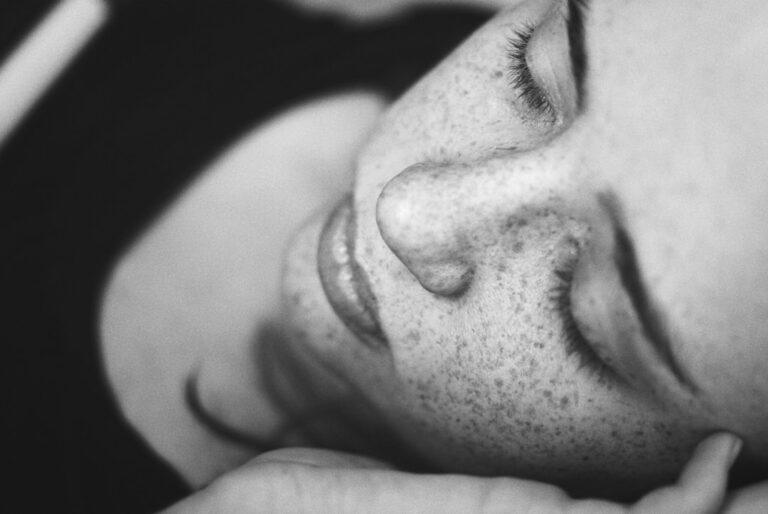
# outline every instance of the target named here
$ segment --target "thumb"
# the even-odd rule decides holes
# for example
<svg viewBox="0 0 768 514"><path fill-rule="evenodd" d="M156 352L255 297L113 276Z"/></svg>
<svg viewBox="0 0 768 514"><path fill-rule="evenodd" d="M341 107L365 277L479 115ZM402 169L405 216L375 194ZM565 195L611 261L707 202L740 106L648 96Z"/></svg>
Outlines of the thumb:
<svg viewBox="0 0 768 514"><path fill-rule="evenodd" d="M735 435L720 433L709 437L699 444L676 484L658 490L648 494L635 505L633 512L656 512L699 513L720 512L725 498L729 469L738 455L742 442Z"/></svg>

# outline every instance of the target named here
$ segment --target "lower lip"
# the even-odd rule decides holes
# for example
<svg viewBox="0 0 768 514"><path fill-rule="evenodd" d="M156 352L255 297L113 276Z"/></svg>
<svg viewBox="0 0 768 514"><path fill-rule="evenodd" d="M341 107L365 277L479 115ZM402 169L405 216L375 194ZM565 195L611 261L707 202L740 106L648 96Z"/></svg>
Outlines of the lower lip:
<svg viewBox="0 0 768 514"><path fill-rule="evenodd" d="M317 260L320 279L326 296L331 306L339 318L358 338L361 342L374 349L380 349L387 345L379 324L376 301L372 293L365 273L356 262L354 256L355 221L351 195L347 196L338 205L330 215L321 231Z"/></svg>

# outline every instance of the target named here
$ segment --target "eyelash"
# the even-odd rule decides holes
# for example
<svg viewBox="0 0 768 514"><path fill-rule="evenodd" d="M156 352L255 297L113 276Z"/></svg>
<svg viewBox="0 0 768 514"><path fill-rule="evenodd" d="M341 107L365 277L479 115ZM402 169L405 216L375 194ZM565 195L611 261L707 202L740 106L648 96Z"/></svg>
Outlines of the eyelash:
<svg viewBox="0 0 768 514"><path fill-rule="evenodd" d="M600 382L612 376L611 369L599 356L582 335L574 318L571 301L571 296L573 280L573 268L558 268L554 272L557 282L550 291L550 297L563 322L563 329L567 355L577 355L580 362L580 368L586 368L595 375Z"/></svg>
<svg viewBox="0 0 768 514"><path fill-rule="evenodd" d="M521 29L515 30L508 40L508 55L511 84L518 93L518 98L523 100L528 107L533 111L544 116L555 117L555 109L549 97L536 82L528 65L526 55L535 27L531 25L526 25Z"/></svg>

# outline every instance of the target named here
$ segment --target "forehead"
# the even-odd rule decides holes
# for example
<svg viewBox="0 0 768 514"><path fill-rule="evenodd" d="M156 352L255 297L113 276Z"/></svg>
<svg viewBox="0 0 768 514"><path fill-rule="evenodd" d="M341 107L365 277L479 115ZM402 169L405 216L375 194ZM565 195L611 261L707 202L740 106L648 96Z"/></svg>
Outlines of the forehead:
<svg viewBox="0 0 768 514"><path fill-rule="evenodd" d="M710 373L711 384L719 386L716 374L751 376L768 369L768 229L768 105L764 98L768 81L768 10L763 2L593 0L587 23L587 42L590 65L587 112L582 122L586 139L582 157L596 178L618 194L625 207L628 227L636 243L640 265L653 295L657 297L679 336L679 352L698 373Z"/></svg>
<svg viewBox="0 0 768 514"><path fill-rule="evenodd" d="M648 94L633 98L637 108L622 108L627 113L639 111L654 120L654 115L664 117L666 122L694 122L700 135L712 125L701 121L721 120L719 125L730 124L728 128L743 132L748 128L764 127L768 105L761 101L768 81L768 29L768 3L740 0L729 2L706 0L680 0L673 2L658 0L630 1L593 0L590 4L588 31L591 65L601 77L591 84L595 95L606 89L610 95L622 100L621 91L633 96L642 90ZM690 107L707 105L707 109L694 114ZM743 121L749 121L750 126L744 127Z"/></svg>

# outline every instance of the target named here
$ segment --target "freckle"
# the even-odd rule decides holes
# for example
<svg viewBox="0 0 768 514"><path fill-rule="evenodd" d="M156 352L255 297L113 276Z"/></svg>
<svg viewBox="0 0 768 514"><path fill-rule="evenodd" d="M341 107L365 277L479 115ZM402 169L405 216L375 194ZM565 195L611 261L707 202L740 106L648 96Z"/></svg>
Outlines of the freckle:
<svg viewBox="0 0 768 514"><path fill-rule="evenodd" d="M495 384L498 388L502 388L504 384L504 381L500 378L496 378L495 380Z"/></svg>
<svg viewBox="0 0 768 514"><path fill-rule="evenodd" d="M570 401L569 397L563 396L560 401L560 406L561 408L565 408L569 405Z"/></svg>
<svg viewBox="0 0 768 514"><path fill-rule="evenodd" d="M514 244L512 249L514 253L520 253L524 250L525 245L523 241L518 241Z"/></svg>
<svg viewBox="0 0 768 514"><path fill-rule="evenodd" d="M498 79L502 77L503 77L503 72L499 70L497 70L492 74L492 78Z"/></svg>
<svg viewBox="0 0 768 514"><path fill-rule="evenodd" d="M544 396L548 398L550 398L552 396L552 392L549 390L544 390L543 393Z"/></svg>

